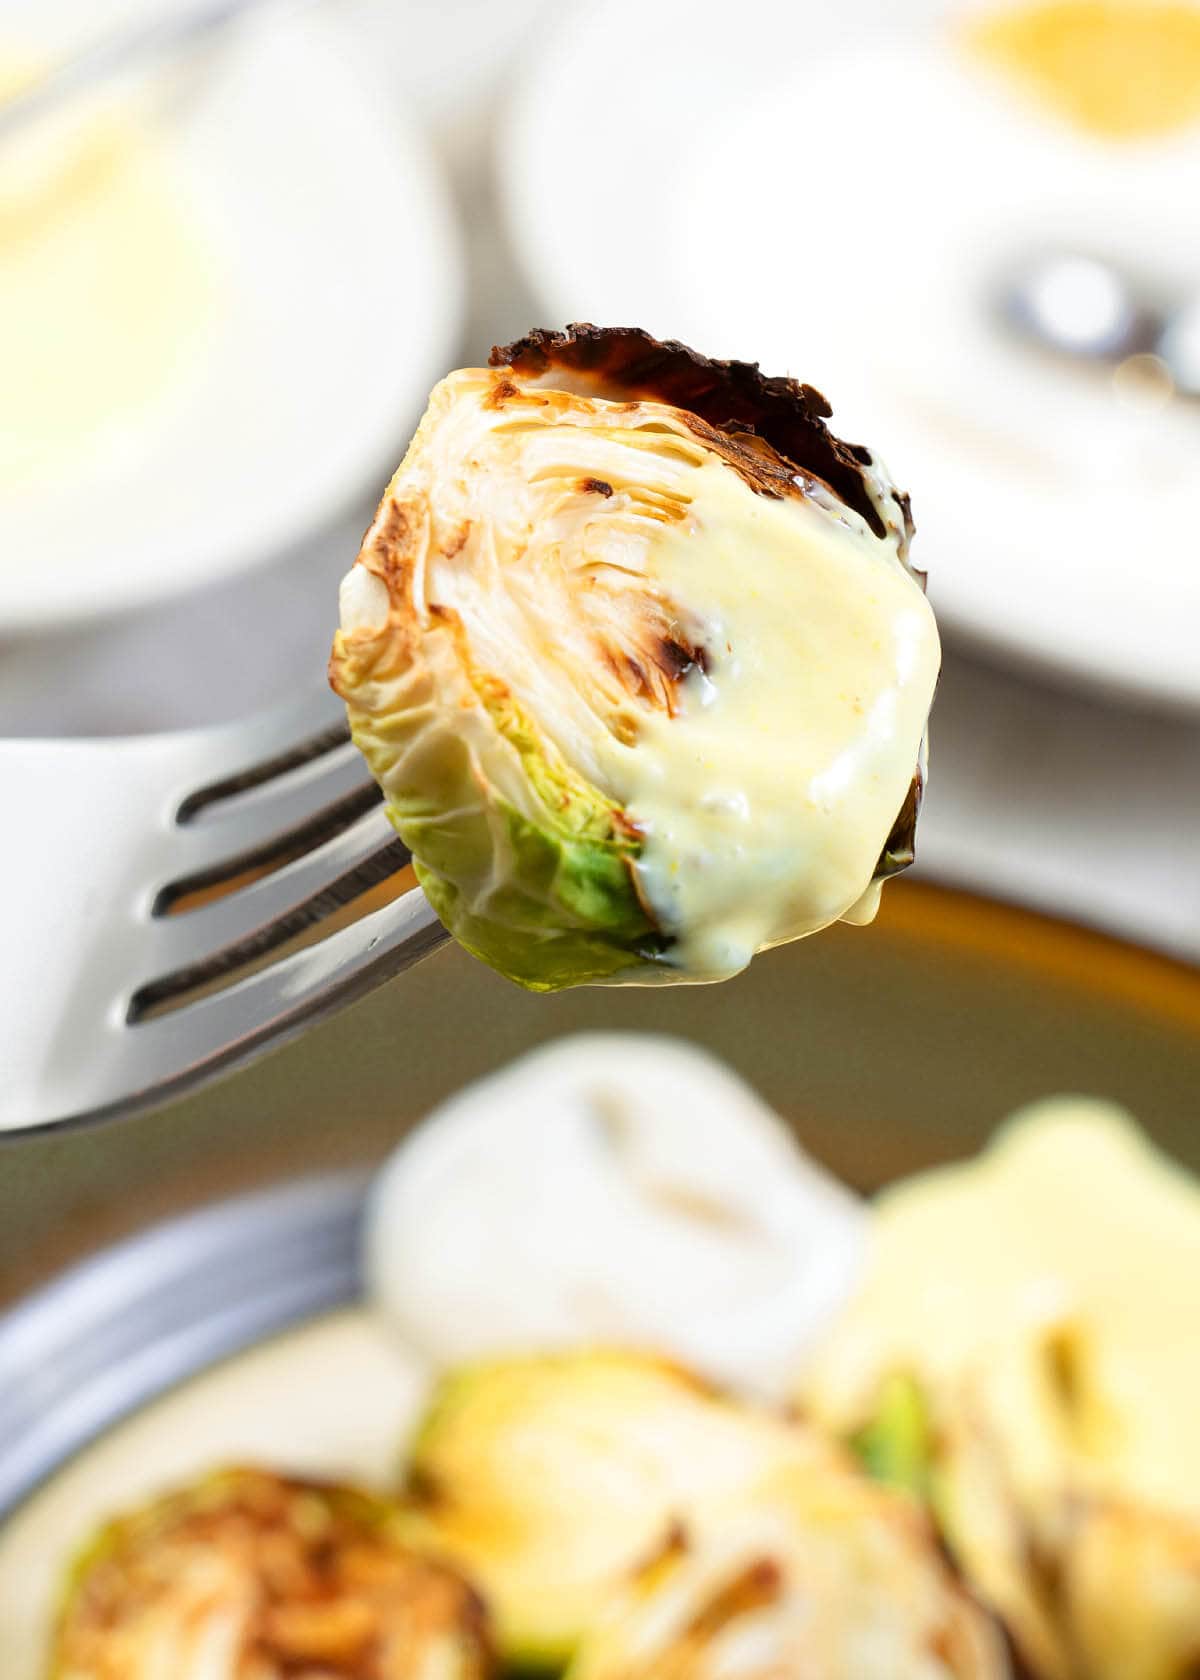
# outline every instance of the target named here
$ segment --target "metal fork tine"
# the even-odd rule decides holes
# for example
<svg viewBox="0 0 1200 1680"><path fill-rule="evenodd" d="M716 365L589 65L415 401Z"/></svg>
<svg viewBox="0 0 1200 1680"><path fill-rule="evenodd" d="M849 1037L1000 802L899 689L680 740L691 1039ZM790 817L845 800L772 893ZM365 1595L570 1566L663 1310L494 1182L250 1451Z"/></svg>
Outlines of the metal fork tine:
<svg viewBox="0 0 1200 1680"><path fill-rule="evenodd" d="M123 1112L160 1099L172 1089L193 1084L199 1075L244 1059L262 1041L280 1042L426 957L450 939L421 891L415 888L387 906L223 990L126 1029L124 1052L138 1077L117 1107Z"/></svg>
<svg viewBox="0 0 1200 1680"><path fill-rule="evenodd" d="M213 780L222 779L287 755L299 745L338 725L346 726L345 706L329 689L315 688L300 699L290 701L248 720L228 724L212 734L215 745Z"/></svg>
<svg viewBox="0 0 1200 1680"><path fill-rule="evenodd" d="M205 748L201 762L192 757L190 779L180 788L177 807L172 814L182 823L208 813L214 805L219 813L223 799L231 793L261 786L350 739L344 708L330 691L315 689L296 700L250 719L183 736L187 749L202 740Z"/></svg>
<svg viewBox="0 0 1200 1680"><path fill-rule="evenodd" d="M344 722L331 724L317 734L298 737L292 745L273 757L252 760L235 770L221 773L215 780L206 780L183 797L174 813L176 823L183 823L220 817L229 811L233 800L246 798L269 788L269 784L281 777L292 774L347 743L350 738L349 731Z"/></svg>
<svg viewBox="0 0 1200 1680"><path fill-rule="evenodd" d="M178 827L174 852L180 867L172 879L154 883L159 892L180 883L202 885L208 880L228 877L254 865L273 851L285 848L289 838L312 828L311 846L370 808L380 797L356 748L349 742L241 801L224 813L219 805L210 817ZM338 809L345 801L345 810L340 822Z"/></svg>
<svg viewBox="0 0 1200 1680"><path fill-rule="evenodd" d="M325 890L332 883L396 840L395 832L381 807L377 806L334 837L282 867L221 898L177 915L152 918L146 949L146 964L138 979L144 981L193 964L221 948L260 933Z"/></svg>

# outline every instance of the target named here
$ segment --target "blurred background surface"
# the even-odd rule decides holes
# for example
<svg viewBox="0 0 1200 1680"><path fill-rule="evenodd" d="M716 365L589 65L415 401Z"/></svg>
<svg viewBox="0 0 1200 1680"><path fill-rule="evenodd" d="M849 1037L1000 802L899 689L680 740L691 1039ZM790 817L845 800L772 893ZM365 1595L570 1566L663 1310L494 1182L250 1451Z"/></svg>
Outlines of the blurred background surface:
<svg viewBox="0 0 1200 1680"><path fill-rule="evenodd" d="M1200 541L1191 509L1200 477L1200 251L1191 210L1200 195L1200 8L1181 0L1062 0L981 6L851 0L844 4L500 0L251 0L234 21L0 138L0 734L120 734L230 719L322 680L340 577L436 376L539 323L627 321L815 382L833 399L836 429L877 445L914 498L919 548L946 641L919 867L929 875L1070 915L1185 956L1200 958L1200 878L1192 858L1200 821ZM0 89L16 90L64 54L130 20L190 15L197 0L6 0L0 8Z"/></svg>

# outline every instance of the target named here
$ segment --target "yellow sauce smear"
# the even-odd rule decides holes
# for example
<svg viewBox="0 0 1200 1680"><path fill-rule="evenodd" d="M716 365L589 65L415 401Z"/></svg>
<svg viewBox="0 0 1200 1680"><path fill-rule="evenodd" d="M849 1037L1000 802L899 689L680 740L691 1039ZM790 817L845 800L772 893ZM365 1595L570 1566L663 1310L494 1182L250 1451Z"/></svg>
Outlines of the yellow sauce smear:
<svg viewBox="0 0 1200 1680"><path fill-rule="evenodd" d="M1175 0L1052 0L1049 4L1000 9L972 22L968 30L968 45L1010 74L1061 115L1088 132L1109 139L1138 139L1173 132L1200 120L1200 7Z"/></svg>
<svg viewBox="0 0 1200 1680"><path fill-rule="evenodd" d="M132 111L108 103L33 124L0 150L0 440L0 491L17 489L74 469L100 448L121 442L121 433L178 380L199 343L211 300L210 272L201 240L184 212L168 159ZM0 100L15 93L31 76L30 66L0 61Z"/></svg>

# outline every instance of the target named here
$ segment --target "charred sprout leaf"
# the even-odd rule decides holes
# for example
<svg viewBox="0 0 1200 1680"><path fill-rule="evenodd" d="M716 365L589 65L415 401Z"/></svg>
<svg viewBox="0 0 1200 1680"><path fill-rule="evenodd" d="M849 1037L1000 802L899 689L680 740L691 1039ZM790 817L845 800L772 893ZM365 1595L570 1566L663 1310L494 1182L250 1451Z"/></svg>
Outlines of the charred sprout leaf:
<svg viewBox="0 0 1200 1680"><path fill-rule="evenodd" d="M804 1406L825 1426L846 1436L876 1473L924 1492L949 1552L974 1592L1002 1619L1027 1669L1041 1680L1195 1680L1200 1649L1200 1522L1194 1492L1200 1449L1200 1370L1195 1341L1180 1330L1200 1317L1200 1186L1152 1148L1126 1115L1085 1099L1063 1097L1012 1119L977 1161L933 1170L885 1192L876 1205L872 1257L856 1297L805 1376Z"/></svg>
<svg viewBox="0 0 1200 1680"><path fill-rule="evenodd" d="M431 903L462 945L534 991L600 980L719 979L744 967L756 950L873 913L872 884L911 863L922 776L919 763L938 659L936 629L908 555L910 510L866 450L833 437L819 392L634 331L577 325L562 333L537 333L493 353L491 369L462 369L440 383L343 587L330 675Z"/></svg>
<svg viewBox="0 0 1200 1680"><path fill-rule="evenodd" d="M722 1508L692 1532L683 1532L630 1582L586 1641L569 1672L568 1680L884 1680L1005 1680L1007 1668L998 1634L949 1575L916 1508L830 1461L822 1466L784 1467Z"/></svg>
<svg viewBox="0 0 1200 1680"><path fill-rule="evenodd" d="M562 332L537 331L492 352L491 364L537 380L566 373L587 394L619 400L646 400L665 403L730 440L761 439L763 473L782 463L784 479L798 472L825 483L881 537L892 520L899 525L906 546L913 532L908 497L894 494L894 509L881 509L869 450L837 439L824 424L833 412L826 398L813 387L788 378L763 375L757 364L708 358L675 340L660 341L637 328L601 328L578 322Z"/></svg>
<svg viewBox="0 0 1200 1680"><path fill-rule="evenodd" d="M482 1603L460 1576L400 1544L393 1534L395 1507L350 1488L291 1480L255 1470L226 1470L107 1524L81 1555L69 1580L55 1639L50 1680L322 1680L483 1680L494 1672Z"/></svg>

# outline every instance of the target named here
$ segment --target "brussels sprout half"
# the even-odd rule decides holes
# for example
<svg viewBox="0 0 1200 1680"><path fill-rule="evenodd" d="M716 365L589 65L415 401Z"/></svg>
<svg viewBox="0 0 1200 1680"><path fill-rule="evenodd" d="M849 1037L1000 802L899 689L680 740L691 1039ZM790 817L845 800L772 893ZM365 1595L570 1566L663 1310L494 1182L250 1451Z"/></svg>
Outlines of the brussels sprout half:
<svg viewBox="0 0 1200 1680"><path fill-rule="evenodd" d="M627 1587L583 1644L566 1680L904 1680L1006 1680L1008 1667L1000 1634L949 1575L918 1507L833 1464L784 1468L711 1515L694 1536L685 1529Z"/></svg>
<svg viewBox="0 0 1200 1680"><path fill-rule="evenodd" d="M698 1502L746 1484L782 1458L812 1459L830 1449L771 1416L725 1402L684 1370L650 1355L597 1352L501 1360L462 1368L441 1383L412 1447L405 1490L409 1511L405 1530L415 1542L447 1556L479 1583L494 1614L503 1655L530 1668L554 1668L566 1661L628 1572L658 1551L681 1515Z"/></svg>
<svg viewBox="0 0 1200 1680"><path fill-rule="evenodd" d="M910 864L922 782L923 734L937 668L936 631L908 556L910 510L863 449L839 442L824 425L830 409L811 387L761 375L754 364L717 362L635 330L576 325L559 334L539 332L492 353L492 369L464 369L440 383L345 583L329 674L431 904L458 941L508 977L538 992L592 981L718 979L743 967L757 949L874 912L870 886ZM737 626L746 602L756 602L770 656ZM812 591L804 580L808 553L821 555ZM802 672L820 671L818 690L800 690Z"/></svg>
<svg viewBox="0 0 1200 1680"><path fill-rule="evenodd" d="M872 1476L905 1486L927 1501L951 1556L974 1592L1002 1620L1030 1671L1042 1680L1193 1680L1200 1643L1200 1523L1184 1514L1093 1491L1070 1464L1063 1415L1055 1415L1050 1384L1018 1400L1014 1375L1021 1386L1037 1373L998 1351L991 1370L979 1370L941 1396L934 1426L929 1398L911 1378L897 1373L881 1383L875 1409L851 1440ZM1014 1409L1021 1422L1023 1455L1034 1453L1041 1466L1037 1496L1016 1468L1011 1428Z"/></svg>
<svg viewBox="0 0 1200 1680"><path fill-rule="evenodd" d="M108 1523L85 1548L70 1573L54 1640L48 1680L294 1680L300 1676L332 1680L483 1680L495 1672L483 1606L471 1588L451 1570L416 1553L395 1539L393 1505L351 1488L288 1479L257 1470L229 1468Z"/></svg>
<svg viewBox="0 0 1200 1680"><path fill-rule="evenodd" d="M624 1673L624 1636L588 1638L630 1609L633 1629L660 1623L659 1610L639 1608L647 1591L666 1606L682 1580L702 1626L718 1625L708 1594L733 1617L775 1601L778 1579L819 1563L832 1619L819 1635L840 1651L853 1649L853 1620L862 1611L874 1625L895 1625L899 1640L960 1636L966 1651L988 1638L946 1577L918 1505L872 1484L826 1439L774 1414L722 1399L679 1369L646 1356L596 1352L495 1362L462 1370L442 1384L416 1440L408 1472L411 1534L421 1545L442 1552L479 1582L494 1612L502 1655L526 1669L555 1669L584 1648L571 1680L599 1680ZM897 1665L890 1674L929 1680L1000 1673L994 1667L948 1662L944 1668ZM709 1569L725 1535L746 1534L746 1546ZM674 1675L666 1643L661 1666L630 1667L629 1675ZM677 1668L680 1676L708 1676L707 1663ZM823 1677L854 1674L852 1666L811 1669Z"/></svg>
<svg viewBox="0 0 1200 1680"><path fill-rule="evenodd" d="M1086 1098L1055 1098L1009 1120L977 1160L932 1169L888 1189L875 1206L872 1254L857 1294L803 1375L801 1402L823 1427L848 1439L870 1471L925 1498L962 1577L1005 1625L1027 1670L1042 1680L1194 1680L1200 1648L1200 1515L1195 1496L1199 1447L1196 1342L1188 1333L1200 1300L1200 1186L1153 1147L1126 1114Z"/></svg>

